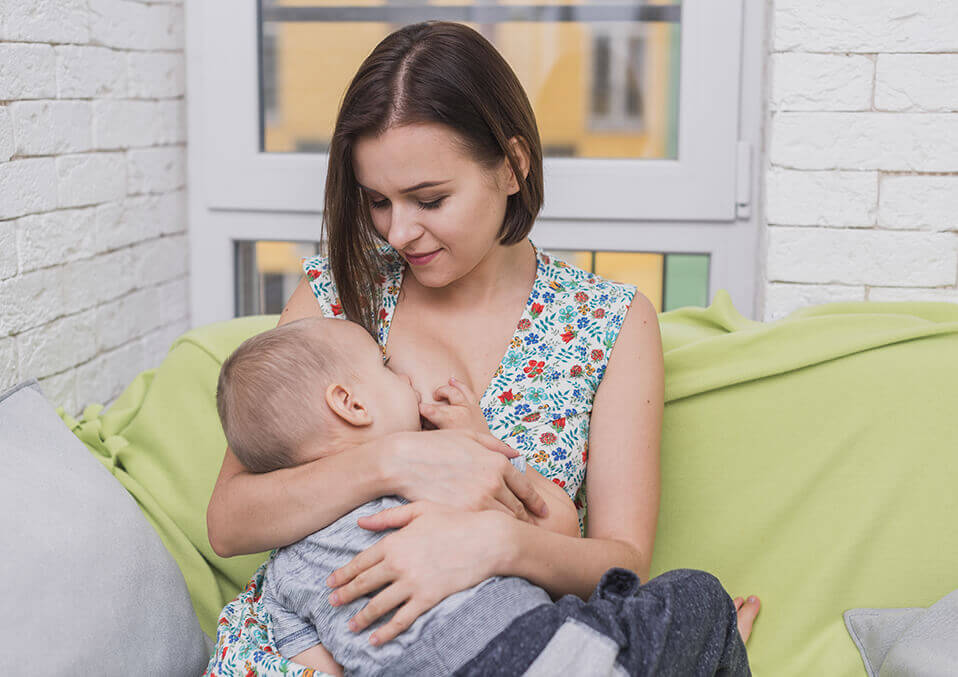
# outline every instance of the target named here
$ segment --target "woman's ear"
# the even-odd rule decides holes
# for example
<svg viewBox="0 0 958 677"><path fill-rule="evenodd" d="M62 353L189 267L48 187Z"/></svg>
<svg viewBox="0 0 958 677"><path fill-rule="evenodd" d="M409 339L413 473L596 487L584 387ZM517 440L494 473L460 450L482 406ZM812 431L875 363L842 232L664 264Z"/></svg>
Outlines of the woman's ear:
<svg viewBox="0 0 958 677"><path fill-rule="evenodd" d="M508 140L521 169L524 180L528 174L530 163L530 158L526 148L524 138L515 136ZM508 158L504 158L504 168L507 178L507 190L509 195L519 192L520 188Z"/></svg>
<svg viewBox="0 0 958 677"><path fill-rule="evenodd" d="M332 412L346 423L358 427L364 427L373 424L373 417L364 404L347 387L337 383L331 383L327 388L325 395L326 402Z"/></svg>

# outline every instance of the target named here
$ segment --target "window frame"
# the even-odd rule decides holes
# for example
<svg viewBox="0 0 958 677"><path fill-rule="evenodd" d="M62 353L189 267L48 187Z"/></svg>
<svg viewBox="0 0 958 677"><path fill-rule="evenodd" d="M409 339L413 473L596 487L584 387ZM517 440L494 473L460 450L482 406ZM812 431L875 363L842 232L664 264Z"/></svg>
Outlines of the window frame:
<svg viewBox="0 0 958 677"><path fill-rule="evenodd" d="M747 70L754 77L762 73L744 59L749 23L753 37L761 24L745 14L743 0L683 0L680 56L678 159L643 160L580 158L544 158L545 204L530 236L541 246L570 249L710 254L709 299L719 287L728 289L746 314L753 313L756 267L757 224L751 211L753 143L738 139L743 116L742 82ZM190 231L194 277L192 301L194 324L229 318L235 308L233 242L240 239L317 240L320 232L322 197L328 155L316 153L261 153L257 3L226 0L187 3L187 28ZM216 41L203 38L209 27L216 27Z"/></svg>

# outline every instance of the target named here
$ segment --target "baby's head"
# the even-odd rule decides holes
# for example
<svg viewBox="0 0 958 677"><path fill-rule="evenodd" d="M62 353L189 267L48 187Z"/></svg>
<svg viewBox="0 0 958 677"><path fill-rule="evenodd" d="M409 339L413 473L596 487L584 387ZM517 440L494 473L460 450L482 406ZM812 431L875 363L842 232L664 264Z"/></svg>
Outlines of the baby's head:
<svg viewBox="0 0 958 677"><path fill-rule="evenodd" d="M384 363L379 346L359 324L338 319L307 318L287 323L247 339L223 362L217 387L217 408L228 444L239 460L251 471L263 472L304 463L393 432L420 430L419 397L408 377L393 372Z"/></svg>

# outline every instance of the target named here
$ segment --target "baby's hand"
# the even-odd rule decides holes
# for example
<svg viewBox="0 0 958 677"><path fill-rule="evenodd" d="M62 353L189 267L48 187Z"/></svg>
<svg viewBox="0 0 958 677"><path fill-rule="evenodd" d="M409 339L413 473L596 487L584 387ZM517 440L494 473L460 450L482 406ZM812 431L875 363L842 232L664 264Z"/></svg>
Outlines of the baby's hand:
<svg viewBox="0 0 958 677"><path fill-rule="evenodd" d="M489 433L488 425L478 404L478 398L467 385L452 377L449 380L449 385L441 386L434 391L433 396L437 403L420 403L420 415L439 429L465 429L483 433Z"/></svg>

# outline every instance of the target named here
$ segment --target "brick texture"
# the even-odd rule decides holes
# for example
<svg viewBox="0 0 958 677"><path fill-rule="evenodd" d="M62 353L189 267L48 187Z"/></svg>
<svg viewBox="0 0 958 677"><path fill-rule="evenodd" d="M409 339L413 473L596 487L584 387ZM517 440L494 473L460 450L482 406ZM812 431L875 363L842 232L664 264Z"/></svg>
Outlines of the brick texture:
<svg viewBox="0 0 958 677"><path fill-rule="evenodd" d="M188 296L189 281L186 209L183 9L181 0L0 0L0 390L35 376L52 402L74 415L91 402L110 404L139 371L158 365L173 339L190 326Z"/></svg>
<svg viewBox="0 0 958 677"><path fill-rule="evenodd" d="M771 30L767 87L769 107L766 129L764 267L763 320L775 320L804 305L858 300L958 302L958 88L958 3L935 0L844 0L769 0Z"/></svg>

